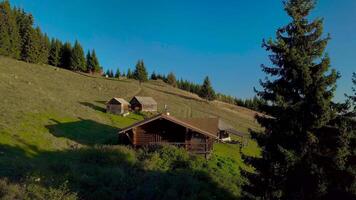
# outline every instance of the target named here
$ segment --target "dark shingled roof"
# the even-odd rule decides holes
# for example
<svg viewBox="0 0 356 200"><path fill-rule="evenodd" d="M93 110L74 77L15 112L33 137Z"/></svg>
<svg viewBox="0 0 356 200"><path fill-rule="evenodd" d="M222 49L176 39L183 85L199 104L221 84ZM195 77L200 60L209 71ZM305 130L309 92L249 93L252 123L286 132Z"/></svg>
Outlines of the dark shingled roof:
<svg viewBox="0 0 356 200"><path fill-rule="evenodd" d="M115 97L113 98L107 102L107 104L111 104L115 102L117 102L121 104L128 105L130 104L125 100L122 98Z"/></svg>
<svg viewBox="0 0 356 200"><path fill-rule="evenodd" d="M151 97L144 97L140 96L136 96L133 98L137 99L138 102L143 105L157 105L157 102Z"/></svg>
<svg viewBox="0 0 356 200"><path fill-rule="evenodd" d="M158 119L162 118L180 125L188 128L192 130L216 139L218 139L217 132L217 128L213 128L213 126L212 126L208 128L202 125L196 126L199 124L196 124L183 120L178 119L172 116L163 114L160 114L155 116L136 123L129 126L120 130L119 133L123 133L135 127L140 126L142 125ZM206 118L209 119L215 119L213 118ZM216 125L218 124L216 123L215 123Z"/></svg>

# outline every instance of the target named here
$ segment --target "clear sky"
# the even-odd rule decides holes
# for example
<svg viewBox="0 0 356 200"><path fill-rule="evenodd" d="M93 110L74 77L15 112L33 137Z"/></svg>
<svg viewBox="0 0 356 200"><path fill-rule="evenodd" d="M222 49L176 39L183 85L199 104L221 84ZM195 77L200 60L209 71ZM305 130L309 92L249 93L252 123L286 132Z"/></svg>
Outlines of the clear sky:
<svg viewBox="0 0 356 200"><path fill-rule="evenodd" d="M253 87L258 85L258 80L265 76L260 69L261 63L268 64L267 52L261 48L262 39L273 37L277 28L287 23L289 19L284 12L281 0L261 0L257 1L241 0L149 0L98 0L10 0L11 4L23 8L34 15L36 24L40 26L49 36L72 42L77 39L81 42L85 49L95 49L102 65L105 69L109 68L125 70L129 67L133 68L139 58L144 60L149 72L155 71L163 73L174 72L177 76L196 82L201 82L207 74L211 79L214 87L217 91L243 98L254 97ZM312 16L317 17L323 17L325 21L324 28L326 33L330 33L332 38L327 49L332 61L332 66L340 72L342 77L338 82L336 100L343 99L343 94L351 91L351 76L356 67L356 0L320 0Z"/></svg>

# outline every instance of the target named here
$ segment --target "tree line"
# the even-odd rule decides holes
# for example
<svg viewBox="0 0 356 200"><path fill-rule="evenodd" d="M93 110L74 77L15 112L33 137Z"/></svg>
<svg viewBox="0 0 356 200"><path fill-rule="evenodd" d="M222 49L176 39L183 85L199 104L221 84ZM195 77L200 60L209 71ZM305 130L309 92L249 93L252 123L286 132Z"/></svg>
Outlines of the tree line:
<svg viewBox="0 0 356 200"><path fill-rule="evenodd" d="M215 100L217 96L211 84L210 80L208 76L206 76L202 84L197 84L183 79L177 80L175 74L171 72L167 75L162 74L158 74L154 71L148 78L148 73L143 60L139 60L136 65L133 71L129 68L126 73L121 71L118 67L115 73L112 69L108 69L103 75L107 77L113 78L117 78L124 77L130 79L134 79L140 82L144 82L150 80L161 80L166 83L172 86L189 92L194 93L203 98L210 101Z"/></svg>
<svg viewBox="0 0 356 200"><path fill-rule="evenodd" d="M5 0L0 2L0 55L11 57L20 60L31 63L42 64L47 64L75 71L90 72L100 72L101 68L98 59L94 50L87 52L86 57L79 41L75 41L74 46L69 42L63 42L55 38L50 39L47 35L41 31L40 27L34 27L34 19L32 15L27 13L22 9L15 7L11 8L9 1Z"/></svg>

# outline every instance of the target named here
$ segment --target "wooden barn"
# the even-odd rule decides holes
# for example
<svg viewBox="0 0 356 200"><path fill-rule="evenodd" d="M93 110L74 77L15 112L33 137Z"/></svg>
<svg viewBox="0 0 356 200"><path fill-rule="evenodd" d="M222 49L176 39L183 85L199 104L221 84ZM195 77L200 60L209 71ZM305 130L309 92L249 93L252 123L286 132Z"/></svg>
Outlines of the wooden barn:
<svg viewBox="0 0 356 200"><path fill-rule="evenodd" d="M112 98L112 99L108 101L106 105L106 109L107 113L118 114L124 114L129 112L130 110L130 104L125 100L121 98Z"/></svg>
<svg viewBox="0 0 356 200"><path fill-rule="evenodd" d="M215 119L207 118L204 123L190 123L189 120L179 119L169 115L164 114L160 114L153 117L139 122L132 125L119 131L120 138L125 139L135 147L141 147L149 145L154 145L169 144L184 148L193 153L208 156L212 150L214 141L219 140L217 123L213 124L209 123Z"/></svg>
<svg viewBox="0 0 356 200"><path fill-rule="evenodd" d="M131 106L131 109L135 111L152 112L157 112L157 102L151 97L146 97L136 96L132 98L130 102Z"/></svg>

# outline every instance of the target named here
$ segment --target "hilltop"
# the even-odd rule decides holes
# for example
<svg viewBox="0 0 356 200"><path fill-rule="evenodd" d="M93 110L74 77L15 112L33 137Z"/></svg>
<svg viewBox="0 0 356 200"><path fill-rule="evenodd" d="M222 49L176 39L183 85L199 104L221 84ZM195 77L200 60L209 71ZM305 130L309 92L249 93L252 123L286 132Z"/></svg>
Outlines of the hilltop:
<svg viewBox="0 0 356 200"><path fill-rule="evenodd" d="M158 102L158 110L163 110L165 103L168 107L169 111L173 116L182 117L200 117L217 116L234 126L237 130L246 132L250 129L260 129L254 119L255 112L248 109L220 102L207 102L196 95L170 86L160 81L150 81L140 84L134 80L124 80L112 79L75 72L47 65L37 65L2 57L0 57L0 154L0 165L4 170L0 172L0 177L8 177L9 171L18 166L17 160L40 157L39 162L30 163L30 166L36 168L46 168L47 156L40 156L49 152L64 152L83 147L91 147L104 144L114 144L117 140L117 130L144 118L140 115L134 114L124 117L105 113L105 102L112 97L121 97L127 100L136 95L151 96ZM214 153L217 158L225 158L236 164L235 169L243 168L250 171L250 168L242 163L238 145L216 144ZM258 149L254 141L250 141L247 146L242 148L242 152L251 156L258 156Z"/></svg>

